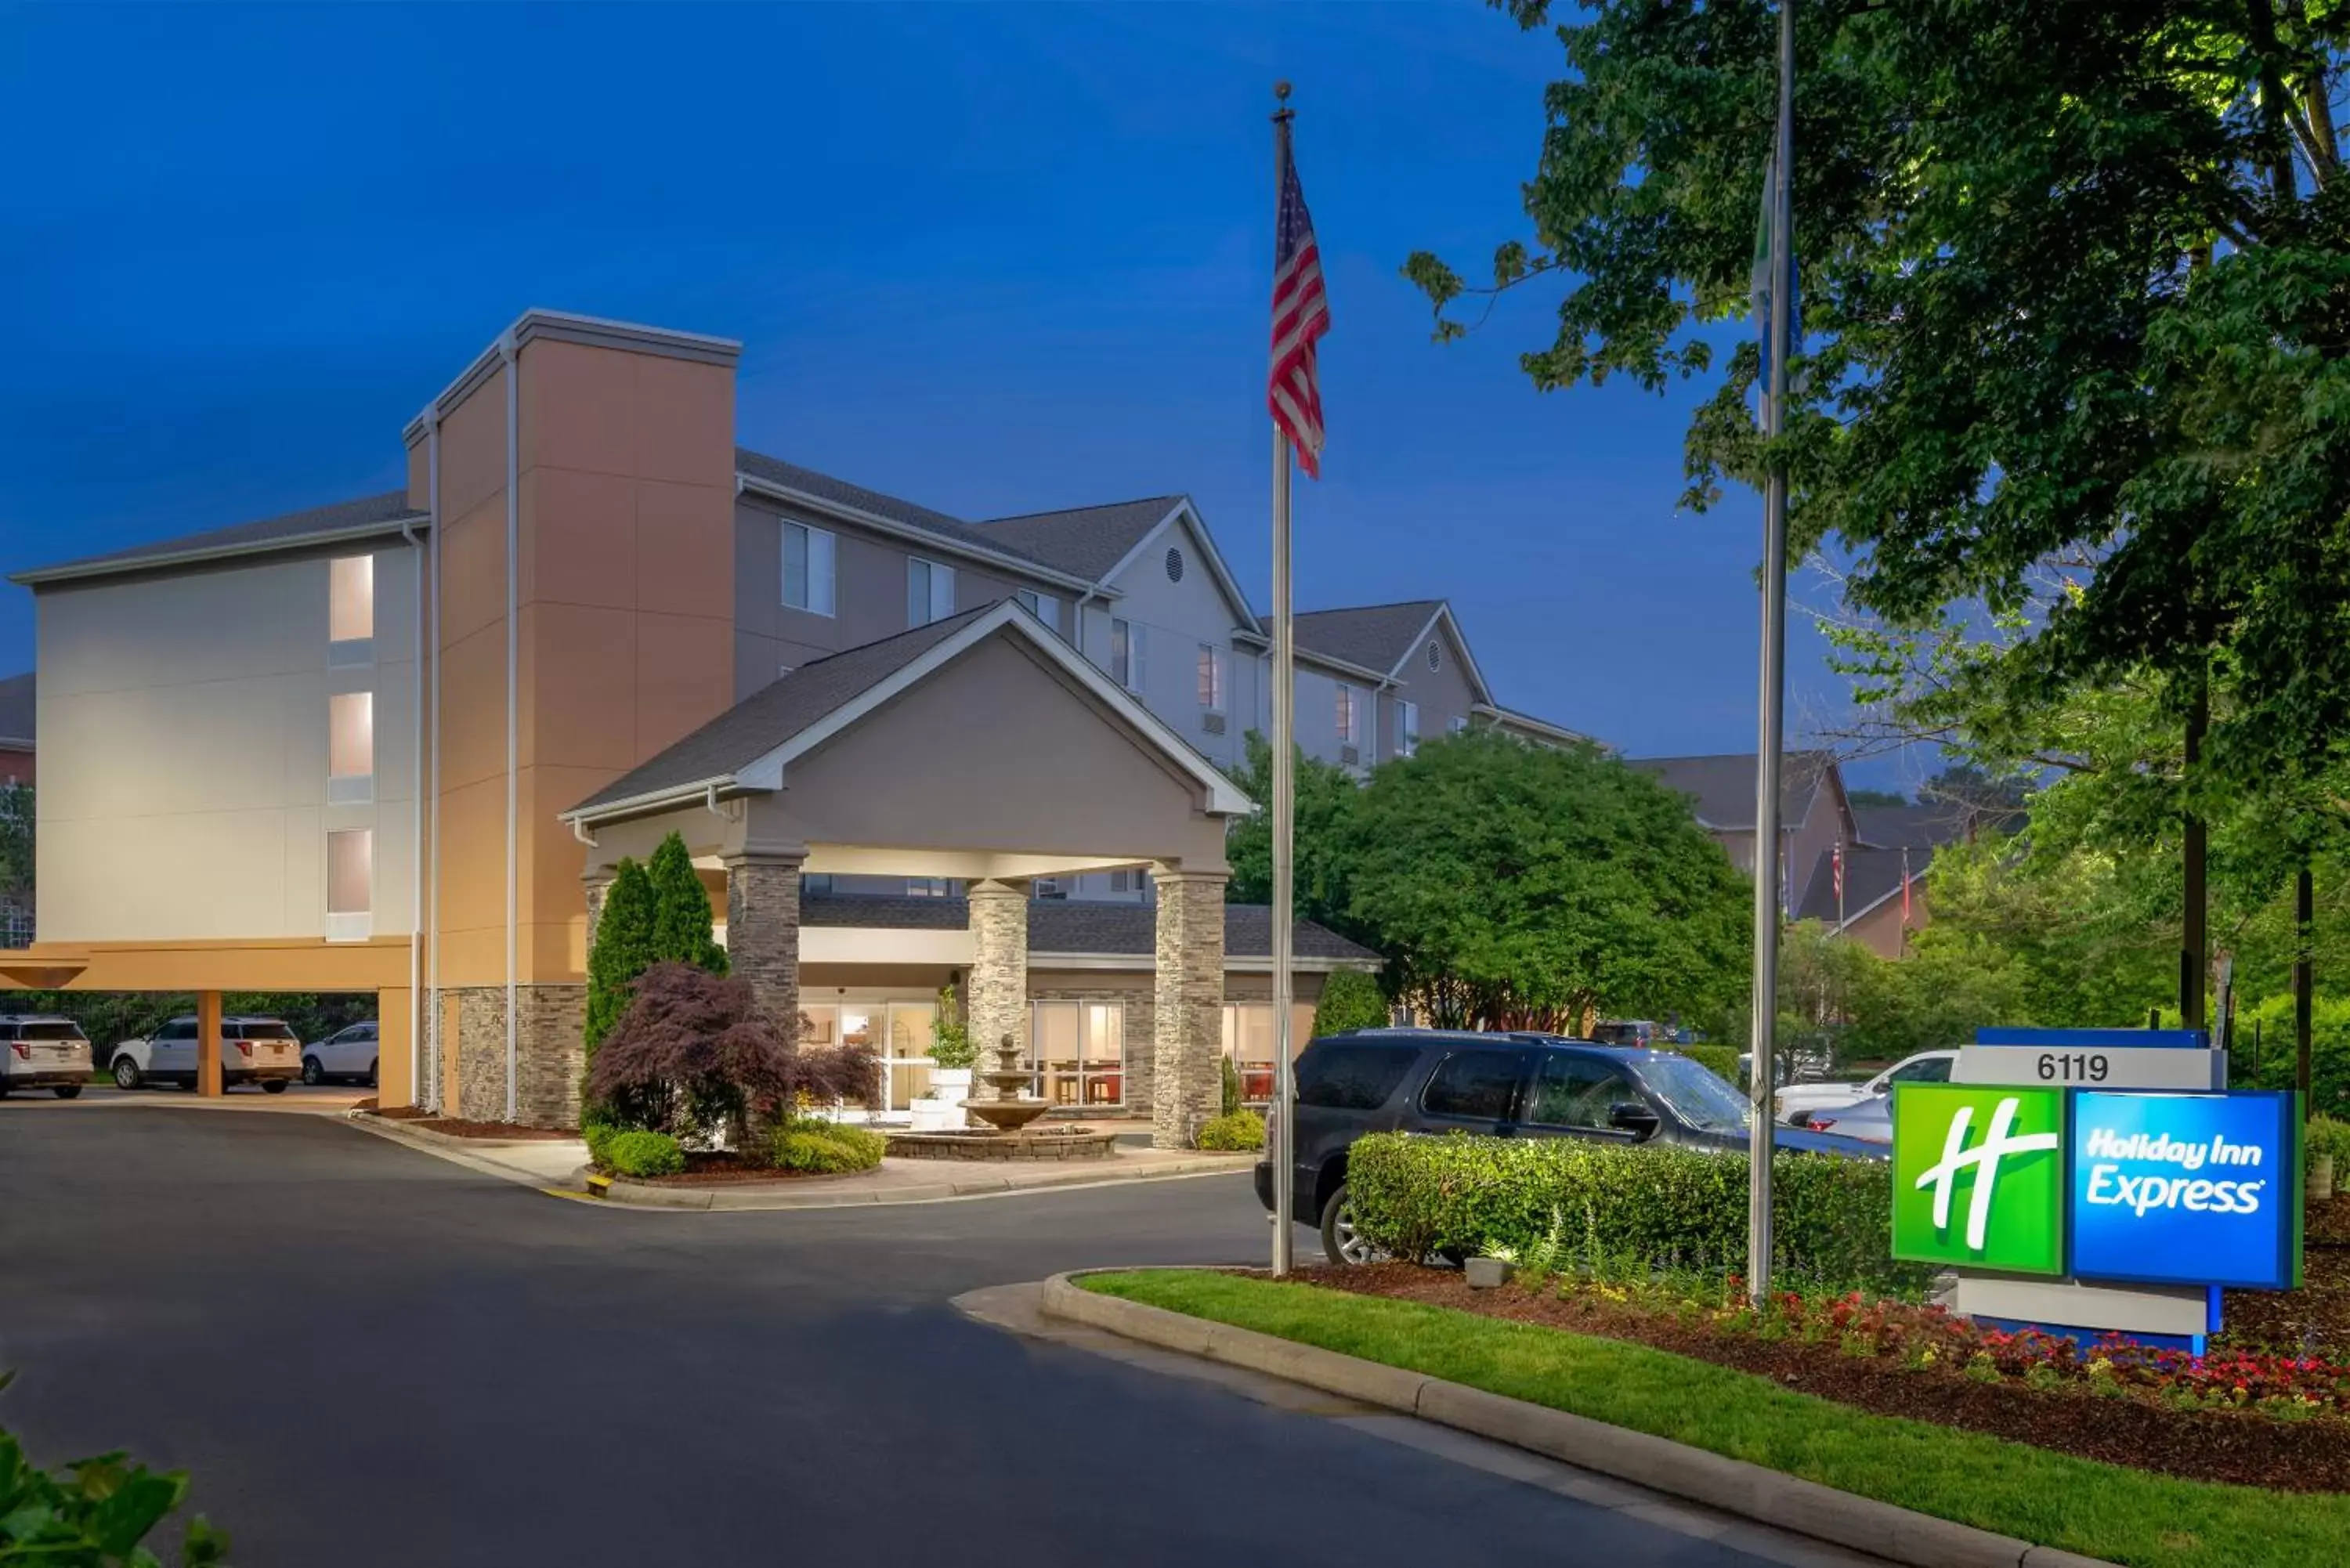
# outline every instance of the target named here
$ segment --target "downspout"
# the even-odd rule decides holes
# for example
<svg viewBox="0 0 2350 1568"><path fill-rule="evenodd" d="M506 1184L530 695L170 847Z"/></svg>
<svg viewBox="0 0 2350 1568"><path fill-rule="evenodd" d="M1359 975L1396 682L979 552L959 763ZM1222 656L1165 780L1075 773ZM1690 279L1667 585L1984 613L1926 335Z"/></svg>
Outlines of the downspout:
<svg viewBox="0 0 2350 1568"><path fill-rule="evenodd" d="M439 410L437 403L427 409L429 508L431 515L431 550L432 565L431 624L433 639L430 729L431 774L430 839L433 866L430 945L429 984L437 1007L441 984L439 902L438 827L440 819L442 670L438 639L442 626L441 607L442 552ZM435 1054L435 1072L428 1105L442 1109L442 1087L447 1075L442 1059L453 1044L442 1039Z"/></svg>
<svg viewBox="0 0 2350 1568"><path fill-rule="evenodd" d="M504 1020L505 1044L505 1121L517 1119L518 1031L516 1015L518 949L518 570L519 548L518 472L518 352L512 329L502 335L498 346L504 367L506 408L505 531L506 558L506 782L505 823L506 965Z"/></svg>
<svg viewBox="0 0 2350 1568"><path fill-rule="evenodd" d="M421 980L423 768L422 734L424 629L424 542L404 519L400 533L411 550L413 567L414 636L411 647L412 678L411 722L419 725L412 748L411 895L409 1038L411 1105L421 1105ZM435 454L428 451L428 487Z"/></svg>

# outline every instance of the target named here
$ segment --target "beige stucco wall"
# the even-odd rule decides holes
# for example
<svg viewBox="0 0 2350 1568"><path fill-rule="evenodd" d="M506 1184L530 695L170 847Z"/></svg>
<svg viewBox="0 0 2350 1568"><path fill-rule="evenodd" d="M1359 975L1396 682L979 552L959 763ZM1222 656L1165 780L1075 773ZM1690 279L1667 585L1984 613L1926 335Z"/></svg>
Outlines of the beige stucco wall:
<svg viewBox="0 0 2350 1568"><path fill-rule="evenodd" d="M410 928L416 724L413 696L414 556L404 545L41 589L36 596L39 728L45 786L38 794L38 928L47 942L317 937L325 932L325 834L333 829L373 830L372 931L404 935ZM353 552L375 556L372 661L345 669L328 665L328 560ZM374 769L369 800L344 805L328 801L328 712L333 692L372 691Z"/></svg>

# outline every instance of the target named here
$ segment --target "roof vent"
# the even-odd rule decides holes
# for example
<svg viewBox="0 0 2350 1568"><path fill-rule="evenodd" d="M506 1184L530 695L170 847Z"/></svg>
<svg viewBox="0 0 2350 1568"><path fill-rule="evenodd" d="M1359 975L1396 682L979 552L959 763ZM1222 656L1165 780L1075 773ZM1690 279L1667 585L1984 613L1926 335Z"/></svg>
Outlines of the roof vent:
<svg viewBox="0 0 2350 1568"><path fill-rule="evenodd" d="M1433 673L1440 669L1441 662L1440 647L1439 642L1432 639L1427 647L1427 662L1429 670Z"/></svg>
<svg viewBox="0 0 2350 1568"><path fill-rule="evenodd" d="M1171 546L1166 551L1165 563L1166 575L1170 582L1180 582L1184 569L1184 561L1180 549Z"/></svg>

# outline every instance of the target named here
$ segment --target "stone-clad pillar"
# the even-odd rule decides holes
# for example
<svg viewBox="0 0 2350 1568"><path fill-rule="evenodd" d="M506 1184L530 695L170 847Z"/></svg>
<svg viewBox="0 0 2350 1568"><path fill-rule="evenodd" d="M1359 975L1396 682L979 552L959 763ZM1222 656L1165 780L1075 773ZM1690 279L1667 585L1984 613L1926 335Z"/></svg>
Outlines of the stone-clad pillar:
<svg viewBox="0 0 2350 1568"><path fill-rule="evenodd" d="M792 1043L797 1044L799 1022L800 882L805 853L748 851L726 857L729 962L732 973L749 981L760 1001L777 1013Z"/></svg>
<svg viewBox="0 0 2350 1568"><path fill-rule="evenodd" d="M1187 872L1165 865L1153 869L1158 901L1153 1045L1153 1144L1159 1148L1191 1147L1200 1126L1220 1113L1222 1099L1220 1064L1224 958L1224 875Z"/></svg>
<svg viewBox="0 0 2350 1568"><path fill-rule="evenodd" d="M1027 992L1028 916L1030 890L1026 881L993 880L972 881L968 888L969 926L973 940L973 960L965 988L965 1016L972 1043L977 1054L976 1071L992 1070L997 1064L996 1051L1003 1036L1010 1035L1024 1058L1030 1048L1030 1012ZM985 1094L975 1079L974 1096Z"/></svg>
<svg viewBox="0 0 2350 1568"><path fill-rule="evenodd" d="M603 871L591 871L583 876L587 914L585 929L585 950L582 956L592 955L598 927L603 907L612 883L610 873Z"/></svg>

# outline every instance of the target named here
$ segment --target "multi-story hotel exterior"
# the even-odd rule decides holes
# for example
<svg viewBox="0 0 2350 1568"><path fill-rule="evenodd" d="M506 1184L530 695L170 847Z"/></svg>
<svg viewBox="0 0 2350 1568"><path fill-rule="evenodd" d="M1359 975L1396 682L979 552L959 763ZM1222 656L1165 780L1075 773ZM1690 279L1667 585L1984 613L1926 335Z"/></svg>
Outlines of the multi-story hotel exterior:
<svg viewBox="0 0 2350 1568"><path fill-rule="evenodd" d="M16 575L36 596L39 941L0 956L0 979L99 990L378 992L382 1102L555 1123L575 1115L588 922L616 861L681 831L703 870L738 968L818 1037L862 1036L888 1061L877 1109L920 1093L932 997L959 982L981 1039L1024 1035L1049 1097L1089 1112L1149 1115L1170 1143L1214 1109L1220 1053L1259 1078L1272 1039L1264 912L1223 904L1225 824L1253 806L1223 775L1264 721L1267 639L1191 502L1180 495L988 521L962 520L737 447L732 341L537 311L517 320L408 426L404 490ZM1482 722L1544 739L1568 733L1496 705L1447 606L1429 601L1299 616L1301 744L1359 769L1448 729ZM1309 1005L1324 972L1376 961L1327 931L1300 932L1298 996Z"/></svg>

